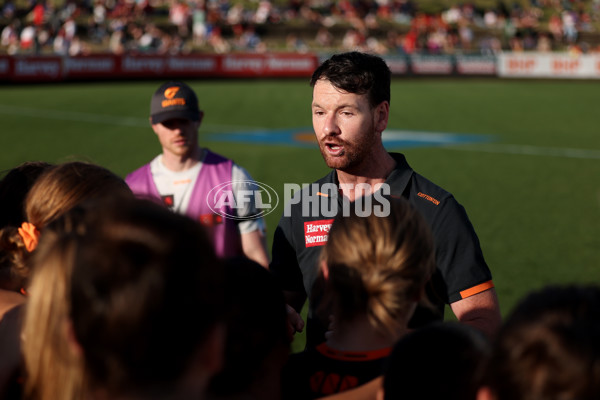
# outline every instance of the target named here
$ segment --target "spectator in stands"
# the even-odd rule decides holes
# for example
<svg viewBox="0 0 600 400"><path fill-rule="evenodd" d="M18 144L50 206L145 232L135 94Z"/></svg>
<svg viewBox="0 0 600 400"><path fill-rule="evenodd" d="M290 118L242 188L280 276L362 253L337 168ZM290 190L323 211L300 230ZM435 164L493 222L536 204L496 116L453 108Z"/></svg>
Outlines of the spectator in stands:
<svg viewBox="0 0 600 400"><path fill-rule="evenodd" d="M316 36L315 37L315 41L317 45L323 48L328 48L333 46L334 39L332 34L330 33L328 29L324 28L320 28L317 32Z"/></svg>
<svg viewBox="0 0 600 400"><path fill-rule="evenodd" d="M596 286L571 285L547 287L529 294L515 307L504 323L495 342L482 387L478 395L478 400L515 400L538 399L554 400L565 399L591 400L600 398L600 288Z"/></svg>
<svg viewBox="0 0 600 400"><path fill-rule="evenodd" d="M435 269L433 239L428 225L415 208L402 198L389 198L389 217L382 218L373 213L366 217L351 206L349 216L339 215L333 221L327 242L320 257L320 269L323 299L321 303L327 315L333 310L331 331L325 342L315 348L308 348L306 352L292 355L285 372L284 399L310 399L345 391L366 383L382 375L384 363L395 342L407 332L407 325L415 310L418 301L424 297L425 285ZM315 288L314 292L322 290Z"/></svg>
<svg viewBox="0 0 600 400"><path fill-rule="evenodd" d="M478 331L466 325L452 322L440 322L412 331L396 343L386 366L382 391L380 398L386 400L405 399L409 400L424 399L475 400L482 379L482 371L490 352L490 344L487 338Z"/></svg>
<svg viewBox="0 0 600 400"><path fill-rule="evenodd" d="M169 7L169 24L175 28L176 36L184 42L190 42L202 49L210 46L203 38L214 28L228 29L238 25L258 24L262 25L291 24L298 20L316 30L342 24L358 31L365 37L373 37L378 40L383 39L372 34L378 30L380 21L386 21L402 31L409 24L420 38L416 47L420 50L427 50L428 37L431 32L438 38L444 30L448 35L459 26L464 39L463 48L474 49L477 40L474 28L484 34L499 36L499 30L506 30L504 48L509 48L509 40L521 29L529 30L532 37L545 32L546 25L553 36L554 47L561 49L565 45L577 43L580 31L596 32L599 7L578 1L573 5L549 5L533 2L530 7L513 6L506 14L496 10L494 5L479 10L470 5L453 6L436 14L426 13L427 7L408 1L386 2L354 2L346 1L325 3L319 7L314 4L295 0L287 2L258 1L256 10L249 9L241 3L232 4L227 0L220 1L186 0L129 1L121 0L107 2L102 0L95 2L67 2L56 8L53 1L29 7L24 13L16 7L13 2L7 2L3 8L6 21L19 21L23 26L30 23L49 38L45 41L40 41L39 52L51 51L53 39L58 37L59 27L64 24L70 26L62 34L69 43L75 37L68 32L76 28L74 21L88 20L87 37L79 33L82 48L86 48L89 42L101 47L106 46L105 36L111 36L116 30L111 28L115 19L125 19L126 23L135 22L143 24L160 22L160 10ZM22 52L35 52L36 48L31 41L33 31L29 28L19 26L17 36L25 31ZM449 26L443 30L437 29L434 25L441 19ZM261 35L261 42L258 47L259 52L266 50L265 37ZM171 51L186 51L189 46L184 43ZM281 45L285 44L285 37L275 37ZM10 50L14 53L19 47L11 46ZM190 35L191 24L195 33Z"/></svg>
<svg viewBox="0 0 600 400"><path fill-rule="evenodd" d="M208 30L206 18L206 6L204 1L199 1L199 0L192 3L192 9L191 13L192 17L192 27L193 41L194 45L198 46L202 46L206 42Z"/></svg>
<svg viewBox="0 0 600 400"><path fill-rule="evenodd" d="M21 30L19 38L20 38L20 50L29 53L36 53L36 30L34 26L30 24L28 24Z"/></svg>
<svg viewBox="0 0 600 400"><path fill-rule="evenodd" d="M549 52L552 50L550 38L545 34L541 34L538 38L537 42L536 49L539 52Z"/></svg>
<svg viewBox="0 0 600 400"><path fill-rule="evenodd" d="M223 54L229 52L231 48L231 46L228 41L224 39L221 33L221 29L219 27L215 27L209 32L208 42L211 46L214 52L218 54Z"/></svg>
<svg viewBox="0 0 600 400"><path fill-rule="evenodd" d="M86 230L76 242L75 250L69 259L72 265L71 285L68 291L72 329L72 346L79 348L85 364L86 396L93 398L120 399L203 399L209 379L222 368L224 343L224 290L223 269L203 228L196 222L153 203L141 200L121 202L107 208L105 213L84 213Z"/></svg>
<svg viewBox="0 0 600 400"><path fill-rule="evenodd" d="M187 37L189 34L189 27L191 20L191 12L190 8L186 2L182 0L174 0L169 10L169 21L177 27L178 34L183 37Z"/></svg>
<svg viewBox="0 0 600 400"><path fill-rule="evenodd" d="M575 13L571 11L566 10L562 12L562 28L565 41L569 44L574 44L578 36L578 31L576 26L577 22Z"/></svg>
<svg viewBox="0 0 600 400"><path fill-rule="evenodd" d="M13 21L5 26L2 30L0 41L0 45L5 48L8 55L13 55L18 52L19 44L19 40L18 21Z"/></svg>

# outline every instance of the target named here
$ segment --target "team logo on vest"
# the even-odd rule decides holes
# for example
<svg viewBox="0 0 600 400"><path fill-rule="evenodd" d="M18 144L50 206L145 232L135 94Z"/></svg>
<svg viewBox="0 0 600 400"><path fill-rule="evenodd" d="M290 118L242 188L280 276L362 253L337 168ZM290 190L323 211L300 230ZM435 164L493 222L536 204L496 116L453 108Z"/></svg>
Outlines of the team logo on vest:
<svg viewBox="0 0 600 400"><path fill-rule="evenodd" d="M225 218L237 220L246 220L262 218L275 210L279 202L279 197L276 191L269 185L259 182L251 180L236 180L222 183L212 188L209 192L206 199L208 207L215 213Z"/></svg>
<svg viewBox="0 0 600 400"><path fill-rule="evenodd" d="M308 247L323 246L327 242L329 231L333 222L333 219L328 219L326 220L322 220L306 222L304 224L305 245Z"/></svg>
<svg viewBox="0 0 600 400"><path fill-rule="evenodd" d="M198 221L203 225L207 227L211 227L222 224L223 222L223 216L214 214L210 213L212 214L205 214L201 215L198 217Z"/></svg>
<svg viewBox="0 0 600 400"><path fill-rule="evenodd" d="M173 208L174 204L174 195L170 194L172 195L167 195L161 196L162 201L165 206L169 208Z"/></svg>

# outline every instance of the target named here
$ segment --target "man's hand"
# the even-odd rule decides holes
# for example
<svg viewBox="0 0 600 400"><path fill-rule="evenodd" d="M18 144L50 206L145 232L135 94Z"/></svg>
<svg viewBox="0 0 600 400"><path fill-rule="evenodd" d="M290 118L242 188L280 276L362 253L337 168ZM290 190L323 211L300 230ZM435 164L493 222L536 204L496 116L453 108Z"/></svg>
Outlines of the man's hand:
<svg viewBox="0 0 600 400"><path fill-rule="evenodd" d="M291 338L297 332L301 332L304 328L305 324L300 315L294 308L287 304L286 303L286 308L288 319L288 330Z"/></svg>

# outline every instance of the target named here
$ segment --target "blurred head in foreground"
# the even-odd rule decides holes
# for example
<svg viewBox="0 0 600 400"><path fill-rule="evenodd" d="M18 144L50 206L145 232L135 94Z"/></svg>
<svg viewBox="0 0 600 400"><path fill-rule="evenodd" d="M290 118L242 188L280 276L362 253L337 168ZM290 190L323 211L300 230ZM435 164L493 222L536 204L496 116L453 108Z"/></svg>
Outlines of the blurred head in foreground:
<svg viewBox="0 0 600 400"><path fill-rule="evenodd" d="M226 283L225 291L227 300L227 336L224 369L212 379L210 386L211 399L252 398L266 400L273 400L281 398L281 370L288 357L291 338L288 331L287 318L284 296L271 273L259 264L245 257L236 257L227 260L225 267Z"/></svg>
<svg viewBox="0 0 600 400"><path fill-rule="evenodd" d="M569 399L588 400L600 398L600 288L596 286L574 286L548 287L530 294L519 303L508 317L499 333L487 370L484 385L479 392L478 400L532 400L536 399L553 400Z"/></svg>
<svg viewBox="0 0 600 400"><path fill-rule="evenodd" d="M178 215L150 202L136 200L122 203L108 209L102 216L91 215L88 223L89 229L78 244L74 254L70 293L72 326L75 340L81 348L90 391L97 397L114 398L202 398L209 378L220 369L223 361L224 330L221 321L223 317L223 272L210 242L201 226L187 217Z"/></svg>
<svg viewBox="0 0 600 400"><path fill-rule="evenodd" d="M383 391L378 398L387 400L400 399L413 400L424 399L475 400L481 379L482 369L489 355L490 347L487 337L474 328L464 324L450 322L429 325L411 332L399 340L389 358L384 377Z"/></svg>
<svg viewBox="0 0 600 400"><path fill-rule="evenodd" d="M33 275L25 320L23 349L27 368L26 394L31 398L75 399L84 397L103 398L200 398L209 377L220 368L222 355L221 315L222 311L222 272L211 246L202 228L193 221L149 202L126 197L85 203L47 225L34 258Z"/></svg>

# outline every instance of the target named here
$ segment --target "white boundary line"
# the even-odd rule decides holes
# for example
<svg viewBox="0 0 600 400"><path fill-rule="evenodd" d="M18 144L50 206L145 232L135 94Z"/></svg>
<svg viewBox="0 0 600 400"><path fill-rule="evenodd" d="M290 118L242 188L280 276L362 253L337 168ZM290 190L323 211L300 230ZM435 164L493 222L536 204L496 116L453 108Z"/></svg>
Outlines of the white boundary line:
<svg viewBox="0 0 600 400"><path fill-rule="evenodd" d="M581 149L571 148L564 148L542 147L527 145L479 144L474 145L442 146L442 148L452 150L465 151L482 152L504 154L524 155L545 156L584 159L600 159L600 150Z"/></svg>
<svg viewBox="0 0 600 400"><path fill-rule="evenodd" d="M40 109L13 106L0 104L0 114L22 116L32 118L43 118L66 121L73 121L95 123L120 126L141 127L149 128L150 124L147 118L128 117L111 115L60 110ZM255 130L261 128L251 128L240 126L209 124L203 123L202 128L221 131L232 130Z"/></svg>
<svg viewBox="0 0 600 400"><path fill-rule="evenodd" d="M70 111L26 108L0 104L0 114L16 115L28 117L53 119L67 121L75 121L106 124L110 125L140 127L149 127L149 121L142 118L86 113ZM600 150L542 147L527 145L493 144L473 144L451 145L442 145L441 148L452 150L503 154L547 156L582 159L600 159ZM202 124L202 128L222 131L223 130L261 130L261 128L253 128L212 124ZM428 132L419 132L424 135Z"/></svg>
<svg viewBox="0 0 600 400"><path fill-rule="evenodd" d="M33 118L43 118L68 121L73 121L108 124L111 125L140 127L149 125L148 121L140 118L97 114L59 110L39 109L20 107L5 105L0 105L0 114L16 115Z"/></svg>

